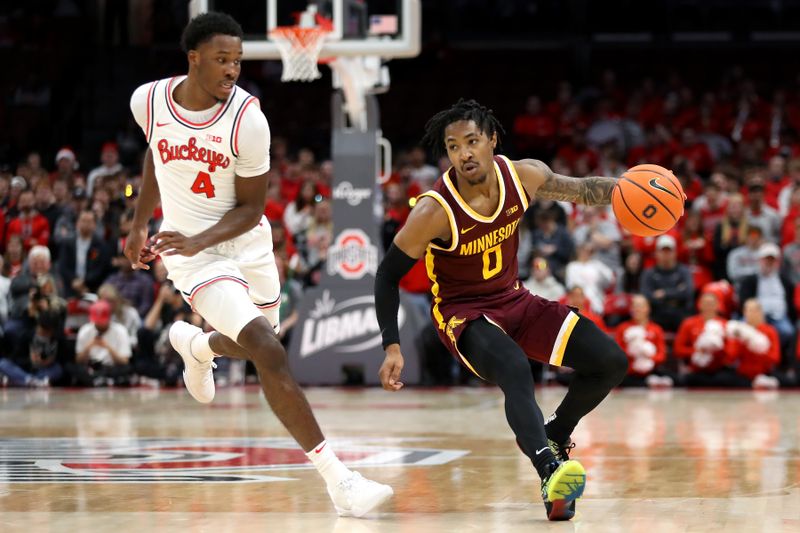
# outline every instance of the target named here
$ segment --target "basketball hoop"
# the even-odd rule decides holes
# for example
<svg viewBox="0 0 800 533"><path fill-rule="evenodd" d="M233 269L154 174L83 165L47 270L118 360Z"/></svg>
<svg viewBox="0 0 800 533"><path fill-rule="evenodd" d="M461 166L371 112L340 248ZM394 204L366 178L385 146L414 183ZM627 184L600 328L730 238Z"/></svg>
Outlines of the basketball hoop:
<svg viewBox="0 0 800 533"><path fill-rule="evenodd" d="M281 81L312 81L320 78L321 74L317 67L319 56L326 36L331 30L321 27L279 26L270 32L269 36L276 43L282 59L283 69Z"/></svg>

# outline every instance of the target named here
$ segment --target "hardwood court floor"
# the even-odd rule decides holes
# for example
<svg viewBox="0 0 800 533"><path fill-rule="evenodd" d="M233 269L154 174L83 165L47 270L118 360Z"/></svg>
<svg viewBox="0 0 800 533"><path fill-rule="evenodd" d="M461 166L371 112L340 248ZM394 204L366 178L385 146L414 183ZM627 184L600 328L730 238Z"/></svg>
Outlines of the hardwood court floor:
<svg viewBox="0 0 800 533"><path fill-rule="evenodd" d="M322 483L278 423L255 388L220 389L210 407L196 403L183 391L139 390L48 391L0 389L0 532L169 532L173 531L313 533L586 531L595 532L800 531L800 393L624 391L614 393L574 434L574 456L583 462L589 474L586 494L578 503L578 517L571 523L546 523L534 470L518 450L504 419L502 398L495 389L404 390L393 395L379 390L308 389L308 397L337 452L366 475L393 485L396 495L389 504L364 520L336 518ZM551 413L565 390L550 387L538 393L545 414Z"/></svg>

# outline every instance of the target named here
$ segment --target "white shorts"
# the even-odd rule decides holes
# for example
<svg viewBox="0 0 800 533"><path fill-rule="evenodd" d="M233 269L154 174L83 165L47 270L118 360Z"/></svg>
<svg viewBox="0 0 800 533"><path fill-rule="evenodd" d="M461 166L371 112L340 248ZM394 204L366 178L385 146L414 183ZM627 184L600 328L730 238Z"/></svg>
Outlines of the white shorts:
<svg viewBox="0 0 800 533"><path fill-rule="evenodd" d="M277 334L280 328L279 321L280 289L279 277L272 249L272 239L269 225L263 217L262 222L247 233L203 251L192 257L178 256L162 256L169 278L187 301L214 329L236 341L241 330L254 319L265 316Z"/></svg>

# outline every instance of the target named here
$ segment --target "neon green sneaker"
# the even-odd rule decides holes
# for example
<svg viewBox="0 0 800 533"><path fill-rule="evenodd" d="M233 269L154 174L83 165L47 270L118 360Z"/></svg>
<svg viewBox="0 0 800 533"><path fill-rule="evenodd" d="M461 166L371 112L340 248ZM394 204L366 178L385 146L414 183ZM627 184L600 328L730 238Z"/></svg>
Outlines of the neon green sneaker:
<svg viewBox="0 0 800 533"><path fill-rule="evenodd" d="M585 488L586 478L586 472L583 466L576 460L569 460L564 462L556 463L557 466L546 479L542 480L541 491L547 514L548 519L552 521L569 520L575 516L575 501L582 496Z"/></svg>
<svg viewBox="0 0 800 533"><path fill-rule="evenodd" d="M557 443L551 439L548 438L548 443L552 452L558 461L565 462L569 460L569 455L572 449L576 446L571 440L571 438L567 438L567 439L564 443L560 444Z"/></svg>

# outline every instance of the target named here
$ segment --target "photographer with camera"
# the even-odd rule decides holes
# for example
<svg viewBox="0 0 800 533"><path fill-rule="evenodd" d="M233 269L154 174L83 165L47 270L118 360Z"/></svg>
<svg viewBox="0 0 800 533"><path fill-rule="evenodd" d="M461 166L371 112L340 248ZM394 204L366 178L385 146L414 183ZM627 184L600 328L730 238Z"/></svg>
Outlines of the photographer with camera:
<svg viewBox="0 0 800 533"><path fill-rule="evenodd" d="M126 385L130 384L131 369L129 362L131 355L131 344L127 329L122 325L111 321L112 310L110 304L104 300L98 300L92 304L89 310L90 322L82 326L79 330L75 348L75 362L67 366L76 384L83 386Z"/></svg>
<svg viewBox="0 0 800 533"><path fill-rule="evenodd" d="M9 358L0 358L0 374L11 386L48 387L50 383L60 379L63 373L61 364L67 356L66 344L62 334L61 326L63 322L58 309L47 309L37 310L36 325L34 333L17 345L14 355ZM47 305L47 299L36 294L33 305Z"/></svg>

